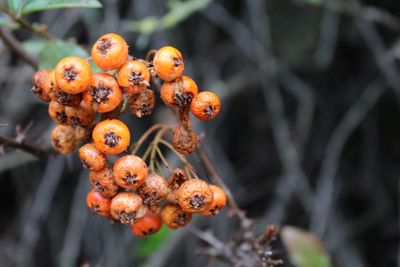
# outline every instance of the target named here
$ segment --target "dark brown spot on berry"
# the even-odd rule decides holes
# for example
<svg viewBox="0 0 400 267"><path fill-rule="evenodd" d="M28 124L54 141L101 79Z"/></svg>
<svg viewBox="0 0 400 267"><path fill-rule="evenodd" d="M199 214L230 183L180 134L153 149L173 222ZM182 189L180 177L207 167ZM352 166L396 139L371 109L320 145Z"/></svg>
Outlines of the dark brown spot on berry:
<svg viewBox="0 0 400 267"><path fill-rule="evenodd" d="M111 38L110 37L106 38L108 37L100 39L96 47L100 54L104 56L105 55L106 55L108 51L109 51L112 46Z"/></svg>
<svg viewBox="0 0 400 267"><path fill-rule="evenodd" d="M190 198L189 205L194 209L199 209L203 207L204 207L205 203L204 202L205 197L200 195L195 194L191 199Z"/></svg>
<svg viewBox="0 0 400 267"><path fill-rule="evenodd" d="M184 107L189 105L191 102L193 98L193 94L190 92L175 92L174 97L174 103L180 107Z"/></svg>
<svg viewBox="0 0 400 267"><path fill-rule="evenodd" d="M145 193L144 196L143 202L147 205L152 206L157 204L159 199L160 198L156 192L153 192L149 193Z"/></svg>
<svg viewBox="0 0 400 267"><path fill-rule="evenodd" d="M135 175L134 173L133 175L128 172L125 174L125 178L122 180L126 183L124 184L131 185L137 183L136 179L137 177L136 173Z"/></svg>
<svg viewBox="0 0 400 267"><path fill-rule="evenodd" d="M128 81L132 83L132 84L137 86L141 84L142 83L144 79L142 74L138 72L132 72L130 76L129 77Z"/></svg>
<svg viewBox="0 0 400 267"><path fill-rule="evenodd" d="M140 112L141 113L137 115L144 116L151 115L153 110L154 106L152 106L149 104L142 104L139 110Z"/></svg>
<svg viewBox="0 0 400 267"><path fill-rule="evenodd" d="M174 66L177 67L181 66L183 63L183 62L182 58L178 58L174 57L173 60L174 62Z"/></svg>
<svg viewBox="0 0 400 267"><path fill-rule="evenodd" d="M31 92L38 96L40 96L44 93L43 92L42 88L38 87L36 84L32 87Z"/></svg>
<svg viewBox="0 0 400 267"><path fill-rule="evenodd" d="M56 117L58 122L62 123L66 123L68 119L68 117L65 112L56 112Z"/></svg>
<svg viewBox="0 0 400 267"><path fill-rule="evenodd" d="M91 168L90 167L85 160L81 159L81 163L83 167L83 168L87 169Z"/></svg>
<svg viewBox="0 0 400 267"><path fill-rule="evenodd" d="M117 213L119 221L123 224L133 224L135 220L136 213L135 212L131 213L121 212L119 212Z"/></svg>
<svg viewBox="0 0 400 267"><path fill-rule="evenodd" d="M99 205L95 204L92 204L90 208L90 211L94 214L98 214L100 210L100 209Z"/></svg>
<svg viewBox="0 0 400 267"><path fill-rule="evenodd" d="M113 132L112 131L104 135L104 141L107 146L111 148L113 148L118 145L119 141L120 141L121 137L120 137Z"/></svg>
<svg viewBox="0 0 400 267"><path fill-rule="evenodd" d="M77 74L76 70L74 66L70 66L72 67L66 68L64 70L63 77L66 81L71 82L69 81L74 81L78 76L78 72Z"/></svg>
<svg viewBox="0 0 400 267"><path fill-rule="evenodd" d="M96 103L104 102L107 103L108 101L108 97L112 92L112 91L109 87L105 86L103 82L99 82L98 86L96 87L91 87L90 92L91 95Z"/></svg>
<svg viewBox="0 0 400 267"><path fill-rule="evenodd" d="M81 120L78 116L71 116L71 121L72 121L74 126L78 126L81 125L82 121Z"/></svg>
<svg viewBox="0 0 400 267"><path fill-rule="evenodd" d="M207 117L211 117L214 114L216 110L216 106L210 106L210 105L206 107L203 112L205 113L203 114Z"/></svg>
<svg viewBox="0 0 400 267"><path fill-rule="evenodd" d="M182 212L178 213L178 214L175 219L174 222L175 223L179 225L185 225L187 221L187 214L183 212Z"/></svg>
<svg viewBox="0 0 400 267"><path fill-rule="evenodd" d="M98 191L100 192L104 192L104 188L100 183L96 181L94 184L94 188Z"/></svg>

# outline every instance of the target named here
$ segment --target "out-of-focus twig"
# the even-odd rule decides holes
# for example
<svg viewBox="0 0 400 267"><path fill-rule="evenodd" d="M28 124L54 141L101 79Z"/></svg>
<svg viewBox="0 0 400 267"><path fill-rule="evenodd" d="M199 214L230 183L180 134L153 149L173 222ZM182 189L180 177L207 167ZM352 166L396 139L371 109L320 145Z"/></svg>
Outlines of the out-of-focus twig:
<svg viewBox="0 0 400 267"><path fill-rule="evenodd" d="M39 158L49 154L49 151L30 145L26 144L23 142L18 142L10 138L3 136L0 135L0 145L3 145L11 147L22 150L35 156Z"/></svg>

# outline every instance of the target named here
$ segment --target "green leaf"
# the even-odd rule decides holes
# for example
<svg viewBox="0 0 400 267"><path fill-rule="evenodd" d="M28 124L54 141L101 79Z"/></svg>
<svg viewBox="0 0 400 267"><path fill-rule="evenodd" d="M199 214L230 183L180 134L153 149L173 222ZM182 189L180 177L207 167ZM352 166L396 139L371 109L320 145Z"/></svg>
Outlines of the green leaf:
<svg viewBox="0 0 400 267"><path fill-rule="evenodd" d="M2 26L10 28L15 28L19 25L17 24L7 17L0 13L0 26Z"/></svg>
<svg viewBox="0 0 400 267"><path fill-rule="evenodd" d="M25 50L30 54L39 55L43 50L47 43L47 41L43 39L30 39L28 40L23 42L22 45Z"/></svg>
<svg viewBox="0 0 400 267"><path fill-rule="evenodd" d="M53 69L58 62L63 58L69 56L77 56L83 58L88 57L88 53L83 49L79 46L75 44L66 42L60 40L52 41L46 42L40 54L39 61L39 69Z"/></svg>
<svg viewBox="0 0 400 267"><path fill-rule="evenodd" d="M154 253L160 249L166 242L170 233L170 230L165 226L163 226L157 233L148 237L144 238L141 240L136 248L135 253L138 256L146 257Z"/></svg>
<svg viewBox="0 0 400 267"><path fill-rule="evenodd" d="M98 8L102 7L101 3L99 1L95 0L26 0L24 5L23 6L22 10L22 14L26 14L34 12L53 9L68 8Z"/></svg>
<svg viewBox="0 0 400 267"><path fill-rule="evenodd" d="M24 2L24 0L7 0L9 8L12 12L12 13L17 14L19 14L22 6Z"/></svg>
<svg viewBox="0 0 400 267"><path fill-rule="evenodd" d="M322 243L314 234L298 228L289 226L284 226L281 231L281 235L283 243L288 253L290 259L293 264L299 267L332 267L329 256L326 251Z"/></svg>

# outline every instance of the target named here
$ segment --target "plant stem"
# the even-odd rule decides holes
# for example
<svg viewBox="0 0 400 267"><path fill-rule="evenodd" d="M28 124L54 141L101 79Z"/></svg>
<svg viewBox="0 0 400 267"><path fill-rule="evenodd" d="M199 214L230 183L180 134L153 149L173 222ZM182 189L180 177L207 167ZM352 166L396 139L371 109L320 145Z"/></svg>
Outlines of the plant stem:
<svg viewBox="0 0 400 267"><path fill-rule="evenodd" d="M18 149L20 149L28 153L29 153L38 158L40 158L49 154L49 152L43 149L35 147L34 146L23 143L20 143L10 138L6 137L0 135L0 144L4 145Z"/></svg>

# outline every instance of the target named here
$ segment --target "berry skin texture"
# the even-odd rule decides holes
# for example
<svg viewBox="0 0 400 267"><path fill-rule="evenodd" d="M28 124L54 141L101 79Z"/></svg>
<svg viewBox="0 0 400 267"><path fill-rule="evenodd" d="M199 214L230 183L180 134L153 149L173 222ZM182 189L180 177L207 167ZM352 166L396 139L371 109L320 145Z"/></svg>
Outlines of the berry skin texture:
<svg viewBox="0 0 400 267"><path fill-rule="evenodd" d="M107 155L114 155L119 154L127 149L129 145L130 139L130 134L129 129L122 121L115 119L108 119L98 123L95 127L93 131L92 136L94 144L98 150Z"/></svg>
<svg viewBox="0 0 400 267"><path fill-rule="evenodd" d="M94 63L100 68L104 70L114 70L120 68L128 59L128 46L124 38L117 34L113 33L109 33L100 37L94 44L91 51L91 55Z"/></svg>
<svg viewBox="0 0 400 267"><path fill-rule="evenodd" d="M89 174L89 181L96 191L100 192L103 196L110 198L117 194L119 188L117 184L115 182L113 173L112 168L108 167L106 167L98 172L92 171Z"/></svg>
<svg viewBox="0 0 400 267"><path fill-rule="evenodd" d="M173 135L173 145L175 149L176 150L180 153L186 155L193 153L196 148L199 141L199 137L197 135L193 130L189 128L187 129L183 126L182 125L178 125L174 130Z"/></svg>
<svg viewBox="0 0 400 267"><path fill-rule="evenodd" d="M145 237L145 236L153 234L159 231L162 225L162 220L160 215L155 214L151 212L147 212L144 216L132 224L130 228L133 234L139 237Z"/></svg>
<svg viewBox="0 0 400 267"><path fill-rule="evenodd" d="M168 184L165 178L159 175L155 174L150 174L145 180L143 185L139 188L138 192L141 197L142 197L143 201L146 205L152 206L157 204L167 197L168 193L169 193Z"/></svg>
<svg viewBox="0 0 400 267"><path fill-rule="evenodd" d="M57 125L52 131L51 134L51 138L52 144L55 149L62 154L68 154L72 152L75 148L77 145L78 141L77 141L74 128L70 126L61 125Z"/></svg>
<svg viewBox="0 0 400 267"><path fill-rule="evenodd" d="M146 90L140 93L132 95L129 100L129 108L132 114L137 117L140 118L144 116L146 116L151 115L154 109L156 100L155 94L153 90L146 89Z"/></svg>
<svg viewBox="0 0 400 267"><path fill-rule="evenodd" d="M130 60L122 66L118 72L118 84L122 87L126 88L128 93L134 94L142 92L147 89L150 81L150 73L146 65L142 62L138 60Z"/></svg>
<svg viewBox="0 0 400 267"><path fill-rule="evenodd" d="M75 126L86 127L90 126L90 125L94 122L96 113L87 110L85 107L81 106L73 107L67 107L69 106L65 107L65 112L71 124Z"/></svg>
<svg viewBox="0 0 400 267"><path fill-rule="evenodd" d="M95 172L100 171L105 168L107 163L106 156L96 149L93 143L89 143L84 145L79 149L79 156L83 166L85 168Z"/></svg>
<svg viewBox="0 0 400 267"><path fill-rule="evenodd" d="M65 106L60 104L56 101L50 101L48 109L48 111L50 118L58 124L65 125L70 125L71 123L71 121L69 120L67 115L65 111Z"/></svg>
<svg viewBox="0 0 400 267"><path fill-rule="evenodd" d="M213 192L210 188L208 184L204 181L200 179L190 179L181 185L178 191L178 199L180 207L186 212L197 213L205 210L209 207L213 200Z"/></svg>
<svg viewBox="0 0 400 267"><path fill-rule="evenodd" d="M87 194L86 203L92 213L101 216L106 217L110 217L110 210L111 200L98 192L94 190L92 190Z"/></svg>
<svg viewBox="0 0 400 267"><path fill-rule="evenodd" d="M42 100L46 102L50 102L50 92L49 88L45 86L46 82L47 79L50 73L50 71L46 69L44 70L40 70L36 72L32 78L33 87L32 87L31 91Z"/></svg>
<svg viewBox="0 0 400 267"><path fill-rule="evenodd" d="M62 91L69 94L77 94L87 90L90 84L92 73L89 64L83 59L75 56L71 56L63 59L56 65L55 70L55 77L57 84Z"/></svg>
<svg viewBox="0 0 400 267"><path fill-rule="evenodd" d="M153 65L155 70L158 77L167 82L172 81L182 76L184 71L184 63L182 55L176 48L170 46L166 46L159 49L156 53L153 59Z"/></svg>
<svg viewBox="0 0 400 267"><path fill-rule="evenodd" d="M220 187L213 185L209 185L210 188L213 192L213 200L210 206L205 210L201 212L200 211L200 215L210 216L217 215L219 211L223 209L226 205L227 201L227 197L225 193Z"/></svg>
<svg viewBox="0 0 400 267"><path fill-rule="evenodd" d="M212 119L218 115L220 111L221 105L220 99L215 93L208 91L202 91L204 92L200 92L197 96L195 96L191 104L190 108L192 113L197 119L207 121Z"/></svg>
<svg viewBox="0 0 400 267"><path fill-rule="evenodd" d="M139 157L134 155L127 155L120 158L115 162L114 166L114 170L115 180L118 185L124 188L129 190L137 188L142 185L147 177L147 166L145 162Z"/></svg>
<svg viewBox="0 0 400 267"><path fill-rule="evenodd" d="M111 199L111 214L113 218L123 224L132 225L136 220L136 216L138 211L142 206L142 200L137 194L130 192L121 192Z"/></svg>
<svg viewBox="0 0 400 267"><path fill-rule="evenodd" d="M186 76L183 76L174 81L164 83L161 88L161 98L164 103L168 106L173 107L171 108L184 107L189 106L193 99L198 93L198 88L196 83L190 78Z"/></svg>
<svg viewBox="0 0 400 267"><path fill-rule="evenodd" d="M163 208L161 212L161 216L162 220L169 228L174 229L180 228L185 226L190 222L192 218L192 214L184 211L178 206L172 204L168 204L163 207Z"/></svg>
<svg viewBox="0 0 400 267"><path fill-rule="evenodd" d="M122 93L120 88L116 80L112 75L105 73L96 73L92 75L89 89L83 93L83 101L87 107L89 107L94 111L101 113L109 112L113 110L121 103L122 99Z"/></svg>

